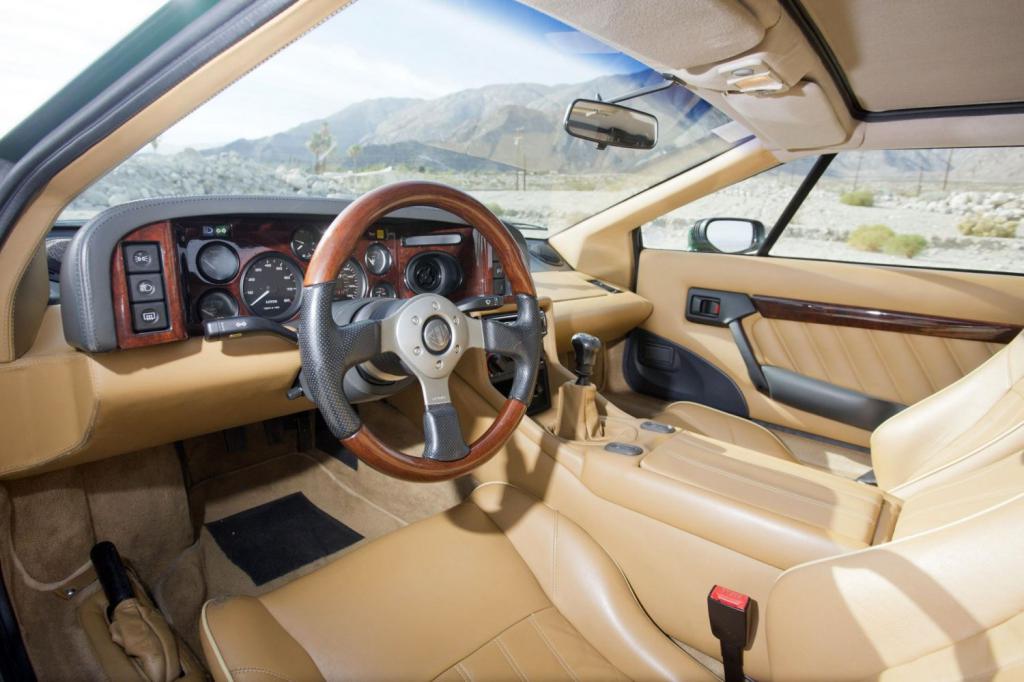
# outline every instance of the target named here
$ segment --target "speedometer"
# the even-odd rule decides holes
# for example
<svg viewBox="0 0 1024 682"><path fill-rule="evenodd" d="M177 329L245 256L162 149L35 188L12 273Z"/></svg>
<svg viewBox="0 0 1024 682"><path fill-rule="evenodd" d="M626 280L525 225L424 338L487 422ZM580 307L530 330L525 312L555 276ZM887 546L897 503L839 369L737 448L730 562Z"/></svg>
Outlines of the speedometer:
<svg viewBox="0 0 1024 682"><path fill-rule="evenodd" d="M355 259L349 259L344 264L338 274L334 296L334 300L342 300L362 298L366 296L367 288L367 278L363 269Z"/></svg>
<svg viewBox="0 0 1024 682"><path fill-rule="evenodd" d="M259 256L252 260L244 272L241 284L242 299L247 307L255 314L272 320L281 321L289 319L297 312L300 303L302 272L295 263L283 255L271 253Z"/></svg>

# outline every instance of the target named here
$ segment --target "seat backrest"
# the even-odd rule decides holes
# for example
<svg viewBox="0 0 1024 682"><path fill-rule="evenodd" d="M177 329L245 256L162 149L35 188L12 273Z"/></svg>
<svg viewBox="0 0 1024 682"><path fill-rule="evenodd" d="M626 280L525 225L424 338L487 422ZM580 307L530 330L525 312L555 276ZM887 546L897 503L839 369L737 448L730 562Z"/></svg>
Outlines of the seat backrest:
<svg viewBox="0 0 1024 682"><path fill-rule="evenodd" d="M1015 679L1024 674L1024 568L1024 543L1020 543L1020 530L1024 525L1024 455L1016 453L978 473L954 500L942 499L936 488L911 499L897 524L895 540L863 550L797 566L783 573L773 587L766 610L766 631L772 677L779 680L854 679L916 680L926 679ZM992 494L984 486L1007 474L1013 479Z"/></svg>
<svg viewBox="0 0 1024 682"><path fill-rule="evenodd" d="M889 419L876 429L871 438L872 461L879 487L906 500L924 489L950 481L1024 448L1024 333L980 366L956 382Z"/></svg>

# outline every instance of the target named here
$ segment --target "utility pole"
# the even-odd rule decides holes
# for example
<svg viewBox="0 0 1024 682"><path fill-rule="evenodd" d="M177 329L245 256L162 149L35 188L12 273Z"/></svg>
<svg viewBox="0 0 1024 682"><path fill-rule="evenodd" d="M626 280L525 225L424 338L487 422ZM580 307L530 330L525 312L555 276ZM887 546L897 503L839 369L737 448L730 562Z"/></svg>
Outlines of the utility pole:
<svg viewBox="0 0 1024 682"><path fill-rule="evenodd" d="M942 186L942 190L946 191L948 183L948 180L952 165L951 162L953 155L954 149L950 148L947 155L946 166Z"/></svg>

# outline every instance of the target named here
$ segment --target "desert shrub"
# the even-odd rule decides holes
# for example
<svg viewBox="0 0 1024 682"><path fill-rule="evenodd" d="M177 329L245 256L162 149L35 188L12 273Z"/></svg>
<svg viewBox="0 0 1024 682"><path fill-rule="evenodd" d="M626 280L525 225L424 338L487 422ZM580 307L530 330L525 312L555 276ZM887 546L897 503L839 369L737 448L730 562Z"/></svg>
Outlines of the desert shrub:
<svg viewBox="0 0 1024 682"><path fill-rule="evenodd" d="M1017 222L990 215L983 215L966 218L957 225L961 234L968 236L1011 238L1016 237Z"/></svg>
<svg viewBox="0 0 1024 682"><path fill-rule="evenodd" d="M886 240L882 247L883 252L890 255L912 258L922 251L927 245L927 241L923 236L916 234L899 234L893 236Z"/></svg>
<svg viewBox="0 0 1024 682"><path fill-rule="evenodd" d="M878 224L874 225L863 225L855 229L850 235L846 243L853 248L863 251L876 252L882 251L886 242L895 236L894 230L885 225Z"/></svg>
<svg viewBox="0 0 1024 682"><path fill-rule="evenodd" d="M873 206L874 200L874 193L869 190L864 189L860 190L854 190L843 193L840 197L840 202L847 205L856 206L869 207Z"/></svg>
<svg viewBox="0 0 1024 682"><path fill-rule="evenodd" d="M502 215L506 210L499 204L495 202L489 202L484 205L496 216Z"/></svg>

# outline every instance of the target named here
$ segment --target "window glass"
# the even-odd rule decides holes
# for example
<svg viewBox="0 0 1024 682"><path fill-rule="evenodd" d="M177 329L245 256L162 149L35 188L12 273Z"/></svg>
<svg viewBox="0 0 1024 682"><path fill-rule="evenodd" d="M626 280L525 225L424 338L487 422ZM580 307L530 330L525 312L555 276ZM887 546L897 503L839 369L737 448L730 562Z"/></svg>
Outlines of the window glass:
<svg viewBox="0 0 1024 682"><path fill-rule="evenodd" d="M641 228L644 248L652 248L693 251L706 249L691 240L690 231L697 221L712 218L740 218L760 220L769 231L815 161L811 158L786 163L691 202L660 217Z"/></svg>
<svg viewBox="0 0 1024 682"><path fill-rule="evenodd" d="M143 198L200 194L282 195L350 197L395 180L422 179L446 183L474 194L499 215L542 238L744 142L728 117L680 85L628 101L628 105L659 116L659 141L652 151L608 148L568 136L562 127L565 111L574 98L610 98L664 82L658 73L620 52L514 0L363 0L352 4L178 123L74 200L61 217L84 219L116 204Z"/></svg>
<svg viewBox="0 0 1024 682"><path fill-rule="evenodd" d="M1007 272L1024 272L1024 235L1018 227L1024 215L1024 148L949 149L847 152L838 154L772 249L773 256Z"/></svg>
<svg viewBox="0 0 1024 682"><path fill-rule="evenodd" d="M0 136L4 135L80 72L83 66L92 62L160 7L164 0L40 0L25 1L5 0L0 6L0 46L0 91L6 93L0 111Z"/></svg>

